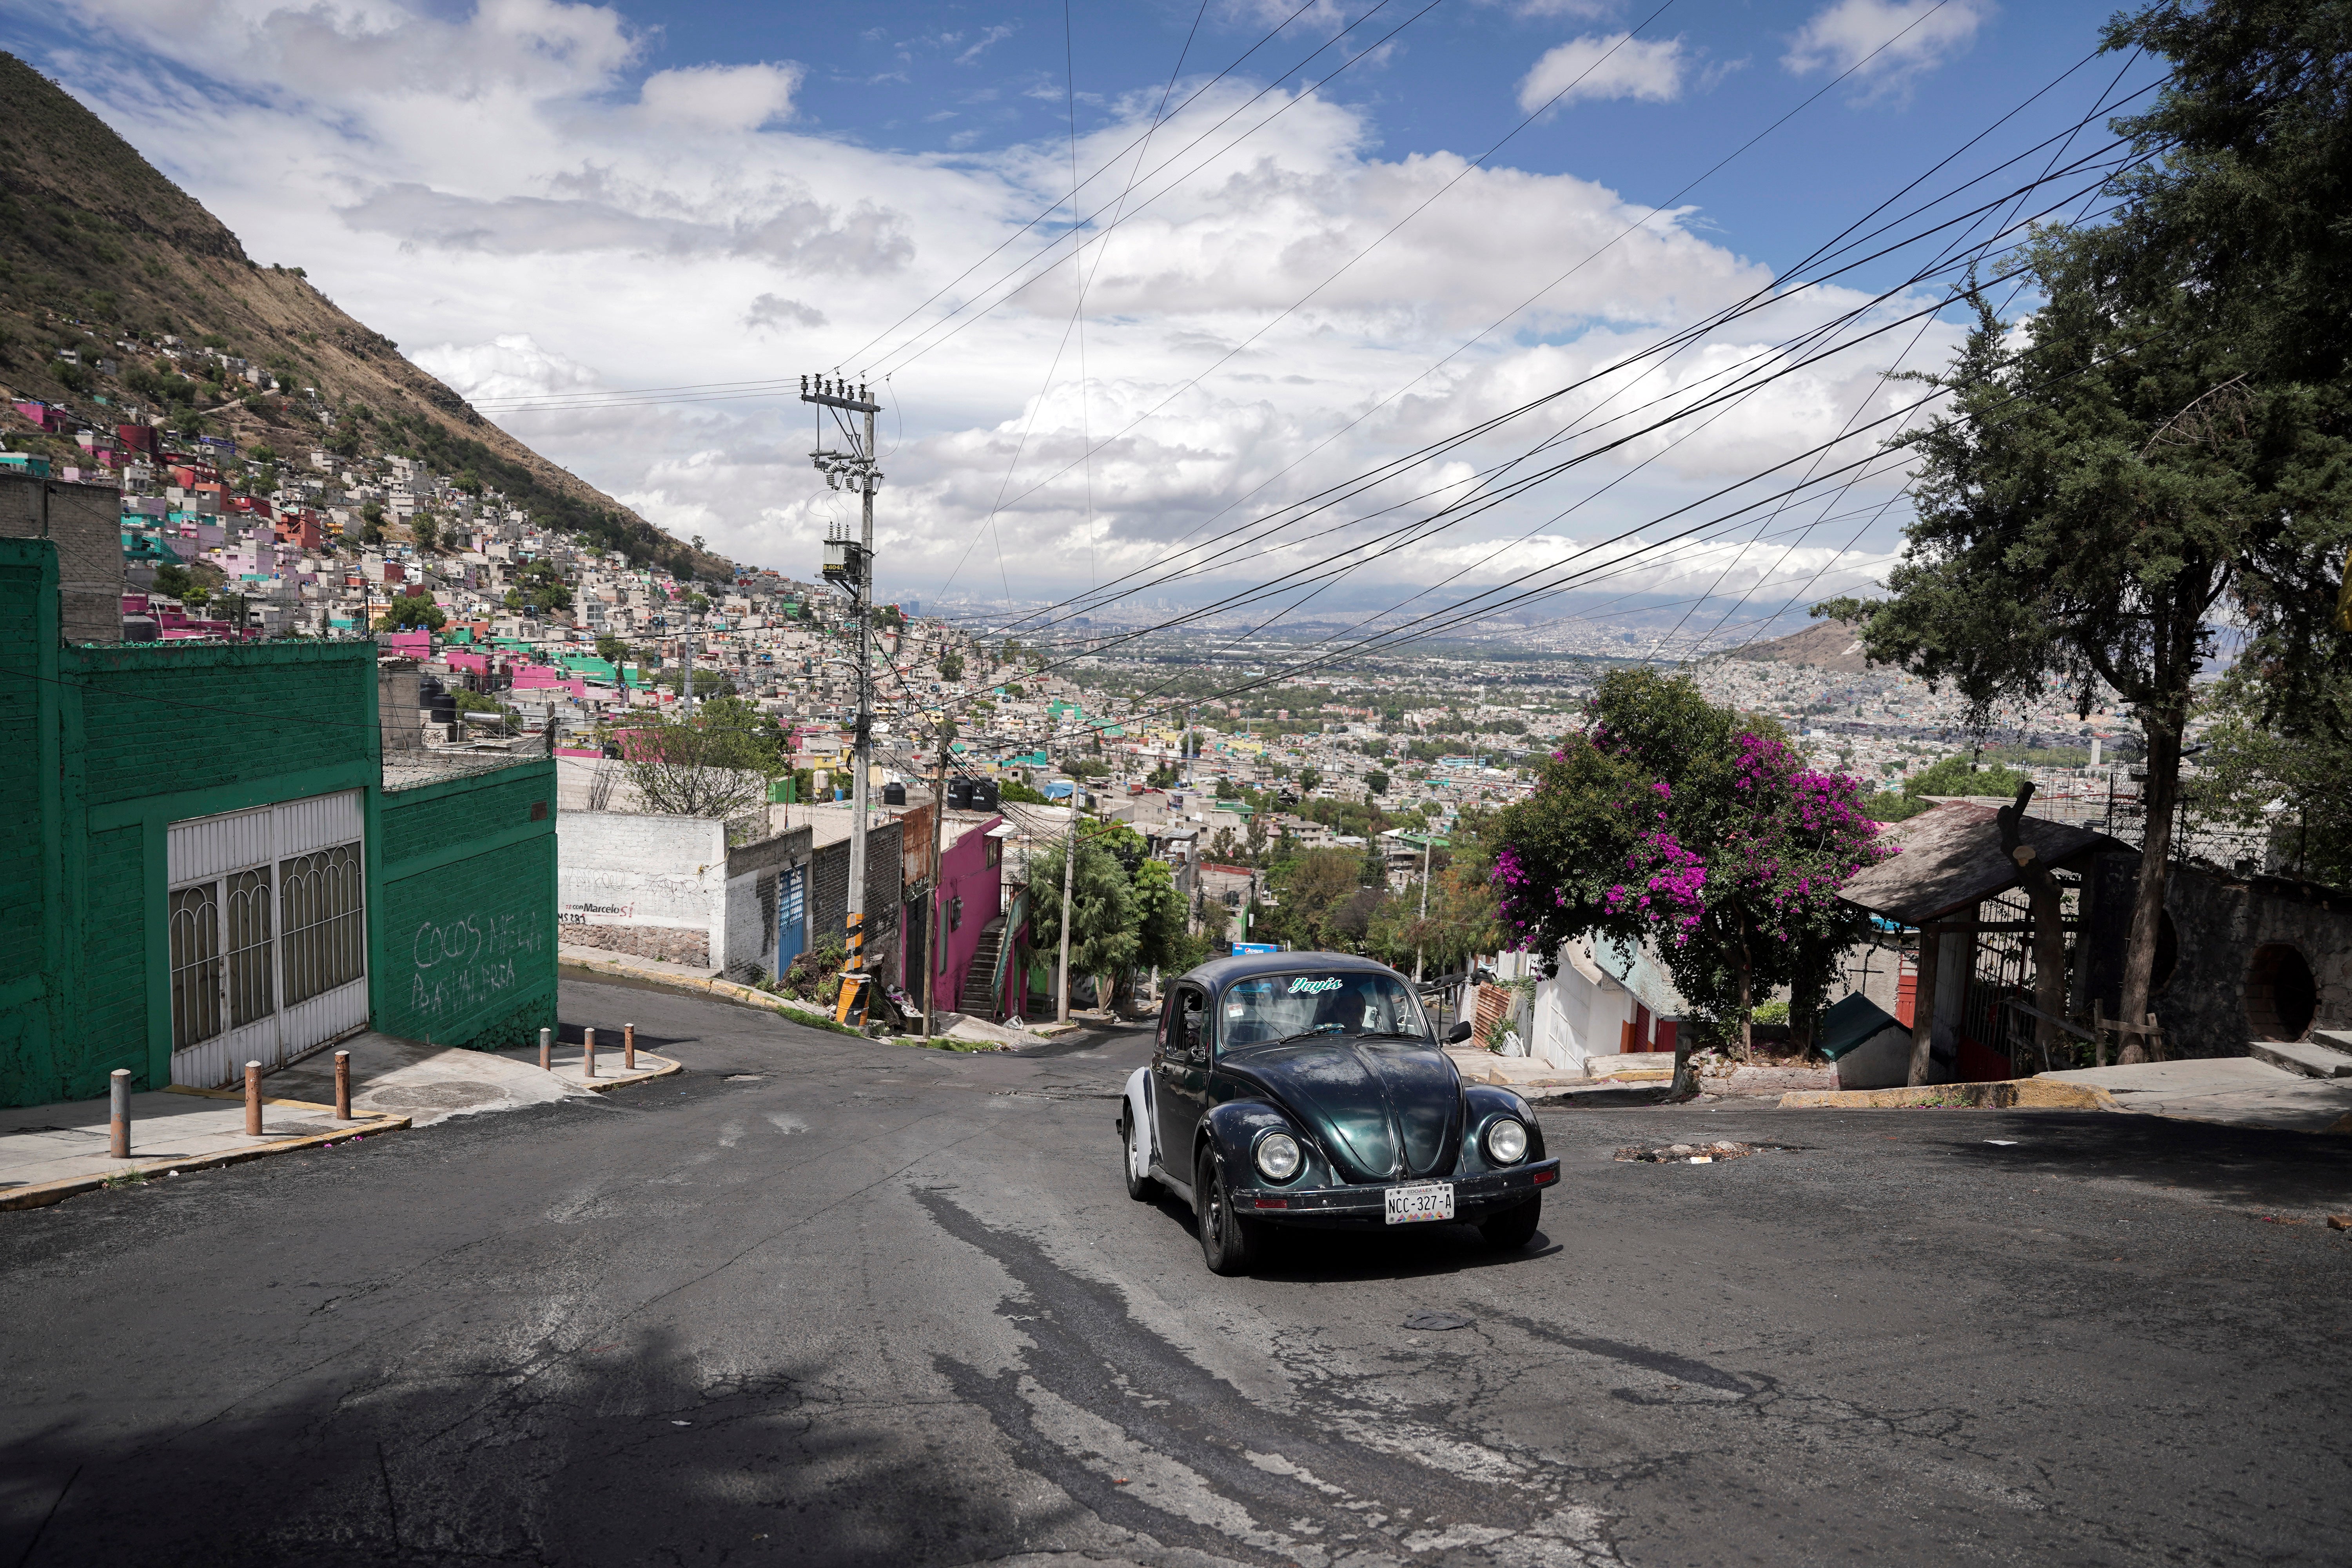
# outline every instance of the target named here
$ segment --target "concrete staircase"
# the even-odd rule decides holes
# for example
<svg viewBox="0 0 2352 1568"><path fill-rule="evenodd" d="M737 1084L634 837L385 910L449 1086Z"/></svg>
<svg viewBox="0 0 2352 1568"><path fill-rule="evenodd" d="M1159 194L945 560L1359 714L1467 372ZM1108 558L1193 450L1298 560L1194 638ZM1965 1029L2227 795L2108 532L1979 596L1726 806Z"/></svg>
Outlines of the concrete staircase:
<svg viewBox="0 0 2352 1568"><path fill-rule="evenodd" d="M2249 1056L2277 1068L2306 1077L2326 1079L2352 1078L2352 1033L2341 1031L2315 1031L2319 1039L2305 1042L2260 1041L2250 1044Z"/></svg>
<svg viewBox="0 0 2352 1568"><path fill-rule="evenodd" d="M1001 916L983 928L972 958L961 979L956 1003L957 1010L975 1017L992 1020L997 1015L994 984L999 959L1005 939L1005 921Z"/></svg>

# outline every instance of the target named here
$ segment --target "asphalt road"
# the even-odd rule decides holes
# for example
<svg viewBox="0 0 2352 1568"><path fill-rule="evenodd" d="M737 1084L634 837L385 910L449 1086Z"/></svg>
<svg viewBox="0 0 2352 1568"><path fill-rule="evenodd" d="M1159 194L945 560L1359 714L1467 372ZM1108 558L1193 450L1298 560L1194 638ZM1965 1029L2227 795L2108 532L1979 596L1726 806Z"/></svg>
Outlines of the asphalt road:
<svg viewBox="0 0 2352 1568"><path fill-rule="evenodd" d="M1535 1247L1504 1258L1452 1226L1293 1244L1254 1279L1211 1277L1179 1206L1130 1203L1116 1173L1113 1087L1146 1048L1137 1033L1036 1060L864 1045L714 1002L584 983L564 987L568 1024L637 1024L688 1074L635 1089L0 1215L0 1564L1117 1564L2340 1563L2352 1559L2345 1340L2352 1244L2316 1217L2352 1207L2352 1140L2242 1133L2121 1115L1680 1108L1545 1113L1564 1172ZM1802 1146L1703 1167L1614 1162L1620 1146L1728 1137ZM1418 1309L1471 1319L1451 1332L1406 1329Z"/></svg>

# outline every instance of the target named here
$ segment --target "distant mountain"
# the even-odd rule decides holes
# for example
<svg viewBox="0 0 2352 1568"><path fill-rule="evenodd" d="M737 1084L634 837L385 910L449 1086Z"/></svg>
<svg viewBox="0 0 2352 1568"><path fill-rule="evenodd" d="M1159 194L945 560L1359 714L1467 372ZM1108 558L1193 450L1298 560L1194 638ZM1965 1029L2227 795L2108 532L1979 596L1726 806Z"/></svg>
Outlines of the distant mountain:
<svg viewBox="0 0 2352 1568"><path fill-rule="evenodd" d="M296 268L255 263L232 232L89 110L22 60L0 52L0 376L10 393L91 413L94 395L171 412L174 426L194 426L288 456L326 446L360 455L408 453L453 476L468 471L534 517L681 575L725 578L731 571L725 558L694 551L491 424L450 389L400 355L395 343L338 309ZM259 395L242 381L210 384L118 353L118 339L154 342L168 335L211 346L273 373L282 387L316 387L323 411L300 395ZM61 347L120 362L113 378L54 357Z"/></svg>
<svg viewBox="0 0 2352 1568"><path fill-rule="evenodd" d="M1789 636L1748 647L1727 656L1741 659L1809 666L1837 673L1859 673L1870 667L1862 651L1858 625L1825 620Z"/></svg>

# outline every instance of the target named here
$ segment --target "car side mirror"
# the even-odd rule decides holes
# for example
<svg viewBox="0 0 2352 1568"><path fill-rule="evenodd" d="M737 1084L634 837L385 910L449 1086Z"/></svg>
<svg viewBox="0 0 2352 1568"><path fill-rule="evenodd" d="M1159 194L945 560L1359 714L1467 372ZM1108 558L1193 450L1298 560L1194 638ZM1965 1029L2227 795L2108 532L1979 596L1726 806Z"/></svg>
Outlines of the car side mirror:
<svg viewBox="0 0 2352 1568"><path fill-rule="evenodd" d="M1472 1038L1473 1029L1470 1023L1465 1020L1457 1022L1448 1032L1444 1037L1444 1044L1449 1045L1458 1044Z"/></svg>

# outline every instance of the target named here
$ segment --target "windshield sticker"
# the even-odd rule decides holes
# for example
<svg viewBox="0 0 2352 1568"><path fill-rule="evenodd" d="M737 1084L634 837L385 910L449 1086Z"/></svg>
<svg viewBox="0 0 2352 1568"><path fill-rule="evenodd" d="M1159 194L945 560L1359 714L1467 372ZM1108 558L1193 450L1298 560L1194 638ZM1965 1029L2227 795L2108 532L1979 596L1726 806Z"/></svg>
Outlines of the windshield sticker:
<svg viewBox="0 0 2352 1568"><path fill-rule="evenodd" d="M1289 988L1290 994L1314 994L1336 991L1341 987L1343 982L1337 976L1317 980L1299 975L1292 980Z"/></svg>

